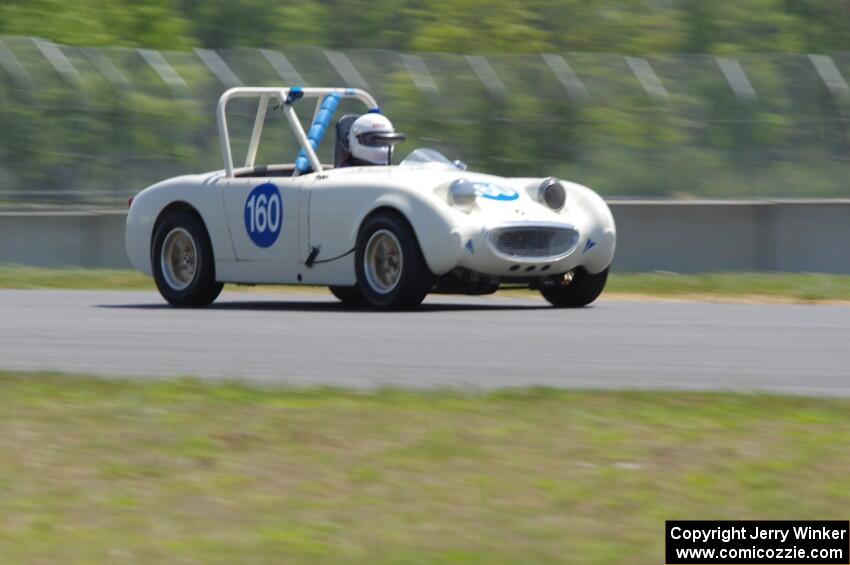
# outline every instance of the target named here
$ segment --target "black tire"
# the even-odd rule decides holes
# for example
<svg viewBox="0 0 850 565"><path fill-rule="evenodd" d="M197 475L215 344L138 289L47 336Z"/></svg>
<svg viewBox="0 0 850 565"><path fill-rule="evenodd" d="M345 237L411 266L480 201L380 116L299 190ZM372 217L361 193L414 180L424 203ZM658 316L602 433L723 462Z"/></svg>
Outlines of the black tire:
<svg viewBox="0 0 850 565"><path fill-rule="evenodd" d="M560 308L576 308L583 307L595 301L602 292L607 282L609 267L597 274L590 274L583 269L577 269L571 282L566 286L556 286L544 288L540 291L544 298L554 306Z"/></svg>
<svg viewBox="0 0 850 565"><path fill-rule="evenodd" d="M395 212L380 212L365 221L358 235L355 257L355 264L359 290L366 304L381 309L399 309L415 307L421 303L434 284L434 278L426 264L414 232L405 219ZM394 279L396 284L389 289L379 289L371 274L367 274L367 270L363 260L367 254L367 247L374 236L386 236L391 233L392 244L397 243L400 250L398 274Z"/></svg>
<svg viewBox="0 0 850 565"><path fill-rule="evenodd" d="M154 233L151 257L154 279L160 293L171 305L179 307L202 307L211 304L221 292L224 284L216 282L214 258L211 243L205 227L200 218L193 212L182 210L168 212L158 223ZM163 253L163 247L170 235L169 248L173 248L172 239L179 238L184 242L187 233L194 250L194 263L190 273L183 272L180 266L172 261L170 267Z"/></svg>
<svg viewBox="0 0 850 565"><path fill-rule="evenodd" d="M364 304L364 299L359 287L355 285L350 287L338 286L329 286L329 289L332 294L344 304L353 306Z"/></svg>

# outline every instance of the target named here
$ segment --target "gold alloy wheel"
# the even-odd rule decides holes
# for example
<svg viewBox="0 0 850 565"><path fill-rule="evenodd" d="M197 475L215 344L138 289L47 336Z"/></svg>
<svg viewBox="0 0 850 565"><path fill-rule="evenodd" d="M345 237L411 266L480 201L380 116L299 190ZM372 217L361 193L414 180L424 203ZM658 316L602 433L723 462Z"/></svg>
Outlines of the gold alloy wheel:
<svg viewBox="0 0 850 565"><path fill-rule="evenodd" d="M190 233L182 227L178 227L171 230L165 238L161 250L161 266L163 275L168 285L173 289L178 291L186 289L194 279L198 264L197 246Z"/></svg>
<svg viewBox="0 0 850 565"><path fill-rule="evenodd" d="M381 229L373 233L367 242L363 259L364 274L371 289L380 294L387 294L393 291L399 283L403 267L403 255L399 241L393 233L386 229Z"/></svg>

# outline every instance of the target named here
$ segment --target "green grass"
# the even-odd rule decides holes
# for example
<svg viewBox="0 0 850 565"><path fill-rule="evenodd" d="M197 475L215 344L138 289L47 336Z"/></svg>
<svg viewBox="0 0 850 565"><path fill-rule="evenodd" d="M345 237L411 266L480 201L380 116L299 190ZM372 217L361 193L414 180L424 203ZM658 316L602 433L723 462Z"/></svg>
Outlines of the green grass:
<svg viewBox="0 0 850 565"><path fill-rule="evenodd" d="M715 273L691 275L668 273L635 273L633 274L613 275L605 292L644 295L661 297L672 296L745 298L783 298L803 301L850 300L850 276L808 273Z"/></svg>
<svg viewBox="0 0 850 565"><path fill-rule="evenodd" d="M231 384L203 384L192 381L134 382L0 372L0 563L379 563L662 563L664 519L846 519L850 496L850 401L756 395L531 390L487 393L382 391L368 394L327 390L266 390Z"/></svg>
<svg viewBox="0 0 850 565"><path fill-rule="evenodd" d="M669 273L646 273L618 274L611 274L604 296L631 295L654 297L674 297L698 299L742 299L746 300L773 299L813 302L829 300L850 301L850 276L844 275L772 273L720 273L689 275ZM138 272L130 270L86 269L51 269L17 266L0 266L0 288L13 289L99 289L122 290L154 290L154 285L150 278ZM309 291L324 291L324 287L276 286L242 287L228 284L228 289L273 292L283 290L290 292L297 290ZM527 295L528 291L502 291L510 295Z"/></svg>
<svg viewBox="0 0 850 565"><path fill-rule="evenodd" d="M151 278L135 270L67 268L54 269L14 265L0 266L0 289L82 289L135 290L146 290L155 288Z"/></svg>

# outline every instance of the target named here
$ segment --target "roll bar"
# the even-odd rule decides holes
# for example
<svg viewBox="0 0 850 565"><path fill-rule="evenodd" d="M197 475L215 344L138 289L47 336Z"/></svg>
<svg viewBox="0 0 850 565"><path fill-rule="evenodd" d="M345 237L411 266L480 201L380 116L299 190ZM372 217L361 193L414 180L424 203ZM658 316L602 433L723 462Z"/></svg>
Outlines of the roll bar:
<svg viewBox="0 0 850 565"><path fill-rule="evenodd" d="M253 87L236 87L228 90L222 94L217 105L217 119L222 153L226 177L231 178L235 175L226 114L227 103L234 98L259 98L257 110L244 166L253 168L269 103L274 100L280 104L298 142L309 161L313 171L318 172L323 170L318 158L301 124L293 107L294 103L301 98L316 98L317 100L313 116L315 122L325 96L336 94L341 97L358 99L366 105L369 110L378 110L377 101L367 92L360 89L347 88Z"/></svg>

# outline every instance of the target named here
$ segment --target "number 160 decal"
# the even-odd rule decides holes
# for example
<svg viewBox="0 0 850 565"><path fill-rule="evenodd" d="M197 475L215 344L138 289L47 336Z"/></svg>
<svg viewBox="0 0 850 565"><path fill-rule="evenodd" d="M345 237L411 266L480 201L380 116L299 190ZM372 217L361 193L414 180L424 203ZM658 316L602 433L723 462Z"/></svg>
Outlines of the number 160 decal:
<svg viewBox="0 0 850 565"><path fill-rule="evenodd" d="M259 247L267 248L274 244L279 235L284 216L283 202L277 187L271 183L265 183L254 188L249 194L244 207L244 217L245 227L250 238Z"/></svg>

